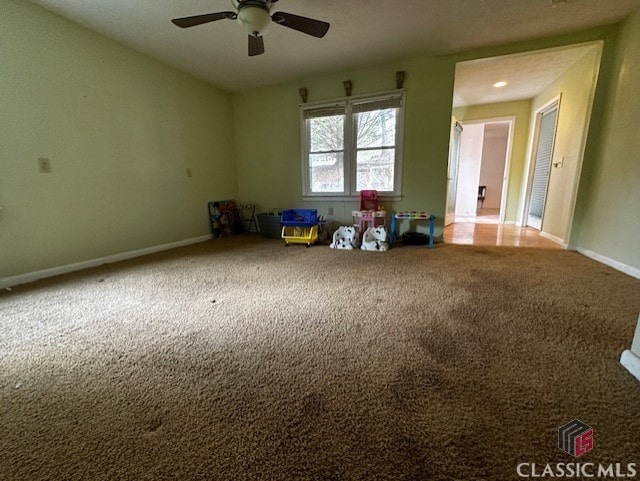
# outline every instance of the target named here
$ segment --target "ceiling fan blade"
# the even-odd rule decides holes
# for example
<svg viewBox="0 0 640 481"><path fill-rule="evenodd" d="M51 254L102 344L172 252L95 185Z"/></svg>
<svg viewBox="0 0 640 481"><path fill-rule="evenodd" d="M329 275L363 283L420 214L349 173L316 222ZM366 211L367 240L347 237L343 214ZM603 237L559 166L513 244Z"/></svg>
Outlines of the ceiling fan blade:
<svg viewBox="0 0 640 481"><path fill-rule="evenodd" d="M182 28L186 28L195 26L227 18L230 19L234 19L237 17L237 13L229 11L221 12L185 17L170 20L177 26Z"/></svg>
<svg viewBox="0 0 640 481"><path fill-rule="evenodd" d="M262 54L265 52L263 39L262 36L257 36L249 35L248 38L249 39L248 46L248 52L249 56L254 56Z"/></svg>
<svg viewBox="0 0 640 481"><path fill-rule="evenodd" d="M327 32L329 30L330 24L326 22L285 12L277 12L272 15L272 20L276 23L281 25L321 39Z"/></svg>

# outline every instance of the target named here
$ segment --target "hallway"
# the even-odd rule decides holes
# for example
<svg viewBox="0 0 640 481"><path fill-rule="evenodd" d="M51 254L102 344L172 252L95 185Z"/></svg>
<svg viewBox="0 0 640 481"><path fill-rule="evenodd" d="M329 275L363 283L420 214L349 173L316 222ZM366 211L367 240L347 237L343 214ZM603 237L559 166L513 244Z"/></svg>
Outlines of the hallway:
<svg viewBox="0 0 640 481"><path fill-rule="evenodd" d="M535 247L549 249L562 249L562 246L546 238L541 236L539 231L530 227L518 227L514 225L507 225L468 223L460 223L456 222L444 228L443 235L445 243L484 246L508 246Z"/></svg>
<svg viewBox="0 0 640 481"><path fill-rule="evenodd" d="M478 208L475 216L455 216L455 223L464 223L487 224L499 224L499 219L500 209L492 208Z"/></svg>

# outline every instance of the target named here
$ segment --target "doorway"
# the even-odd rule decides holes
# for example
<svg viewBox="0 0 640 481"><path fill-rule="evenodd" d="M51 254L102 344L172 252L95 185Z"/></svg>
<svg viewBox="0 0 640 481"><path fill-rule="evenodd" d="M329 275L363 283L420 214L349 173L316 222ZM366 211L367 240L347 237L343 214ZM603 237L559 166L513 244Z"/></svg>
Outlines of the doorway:
<svg viewBox="0 0 640 481"><path fill-rule="evenodd" d="M504 222L508 185L508 179L514 118L497 118L456 124L461 126L452 132L448 174L448 189L445 225L455 222L482 224L500 224Z"/></svg>
<svg viewBox="0 0 640 481"><path fill-rule="evenodd" d="M536 112L534 131L534 149L532 153L533 161L531 167L532 172L528 197L528 203L526 225L541 231L549 183L556 133L560 99L558 96Z"/></svg>
<svg viewBox="0 0 640 481"><path fill-rule="evenodd" d="M505 167L505 177L510 180L502 188L498 229L511 224L553 241L565 248L571 245L575 208L596 86L599 73L603 42L595 41L497 57L468 60L456 64L452 114L462 125L458 178L464 175L460 170L463 163L463 138L469 133L471 123L480 119L496 120L503 116L513 118L513 131L512 152L507 157L512 164ZM539 186L533 189L537 153L542 157L543 147L536 135L536 120L541 121L545 115L545 130L555 132L551 146L547 145L550 154L550 169L540 160L535 184ZM497 226L476 223L483 220L485 213L477 210L487 206L486 196L497 191L487 188L484 205L478 202L474 218L473 206L467 206L468 221L467 228L477 230ZM456 208L449 205L451 196L447 197L447 214L453 209L455 222ZM484 184L477 173L476 190ZM561 97L556 107L551 103ZM461 192L456 192L456 200Z"/></svg>

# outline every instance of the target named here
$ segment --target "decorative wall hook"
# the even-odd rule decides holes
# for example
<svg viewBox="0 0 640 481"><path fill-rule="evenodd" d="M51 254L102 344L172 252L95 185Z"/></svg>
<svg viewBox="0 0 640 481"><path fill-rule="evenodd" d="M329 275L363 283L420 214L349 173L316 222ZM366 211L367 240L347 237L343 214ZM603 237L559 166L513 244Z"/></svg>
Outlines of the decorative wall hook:
<svg viewBox="0 0 640 481"><path fill-rule="evenodd" d="M396 74L396 85L397 89L402 89L404 84L405 78L405 71L397 71Z"/></svg>
<svg viewBox="0 0 640 481"><path fill-rule="evenodd" d="M349 80L347 80L343 82L343 84L345 91L346 96L351 96L352 90L352 82Z"/></svg>
<svg viewBox="0 0 640 481"><path fill-rule="evenodd" d="M306 88L300 88L299 91L300 96L303 103L307 103L308 99L308 89Z"/></svg>

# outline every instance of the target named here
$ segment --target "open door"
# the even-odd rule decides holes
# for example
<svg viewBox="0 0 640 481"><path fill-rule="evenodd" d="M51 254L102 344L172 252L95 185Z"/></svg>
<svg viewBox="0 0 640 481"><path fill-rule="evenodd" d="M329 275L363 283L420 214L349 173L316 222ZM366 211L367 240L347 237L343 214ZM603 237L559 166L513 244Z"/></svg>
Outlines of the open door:
<svg viewBox="0 0 640 481"><path fill-rule="evenodd" d="M537 129L535 153L535 163L533 167L533 176L529 198L529 205L526 225L530 226L536 229L541 230L545 207L554 146L559 106L559 100L556 100L543 110L538 113L536 120L537 123L536 128Z"/></svg>
<svg viewBox="0 0 640 481"><path fill-rule="evenodd" d="M453 119L450 140L450 146L447 177L447 190L445 216L444 225L446 226L453 223L455 219L455 208L457 192L458 169L460 153L460 140L463 129L461 124L454 118Z"/></svg>

